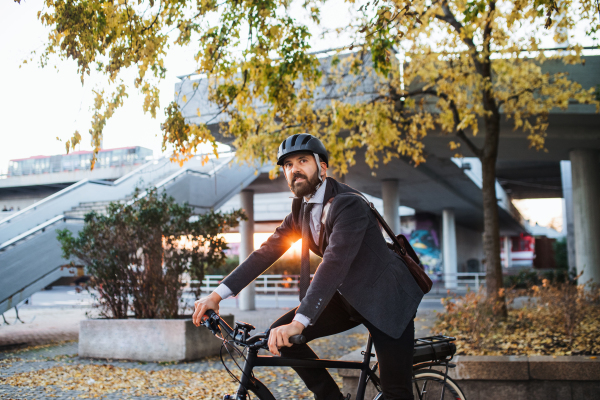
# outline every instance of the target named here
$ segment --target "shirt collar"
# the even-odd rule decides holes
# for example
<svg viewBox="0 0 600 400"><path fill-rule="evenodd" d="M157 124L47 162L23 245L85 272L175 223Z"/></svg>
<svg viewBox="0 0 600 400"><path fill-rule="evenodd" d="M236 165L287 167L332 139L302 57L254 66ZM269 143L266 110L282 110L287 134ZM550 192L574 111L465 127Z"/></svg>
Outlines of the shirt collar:
<svg viewBox="0 0 600 400"><path fill-rule="evenodd" d="M313 203L322 204L324 200L325 192L325 191L327 180L324 180L313 196L309 199L308 203ZM306 201L303 197L303 202L307 202Z"/></svg>

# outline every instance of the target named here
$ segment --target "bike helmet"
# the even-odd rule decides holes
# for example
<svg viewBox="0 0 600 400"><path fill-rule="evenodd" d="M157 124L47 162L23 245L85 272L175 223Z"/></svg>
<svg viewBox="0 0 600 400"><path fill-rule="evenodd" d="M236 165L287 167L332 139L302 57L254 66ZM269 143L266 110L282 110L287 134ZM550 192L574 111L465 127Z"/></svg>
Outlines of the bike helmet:
<svg viewBox="0 0 600 400"><path fill-rule="evenodd" d="M328 154L322 142L317 138L309 134L304 133L302 134L296 134L285 139L279 146L277 157L278 159L277 164L281 166L285 158L291 154L301 152L310 152L317 156L328 165ZM319 160L317 157L317 165L321 166Z"/></svg>

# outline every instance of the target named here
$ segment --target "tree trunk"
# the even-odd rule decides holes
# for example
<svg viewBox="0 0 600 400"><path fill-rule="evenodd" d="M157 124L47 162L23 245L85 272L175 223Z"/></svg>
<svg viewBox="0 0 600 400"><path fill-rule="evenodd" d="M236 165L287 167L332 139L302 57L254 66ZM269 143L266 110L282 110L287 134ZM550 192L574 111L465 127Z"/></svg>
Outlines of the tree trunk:
<svg viewBox="0 0 600 400"><path fill-rule="evenodd" d="M164 310L164 280L162 268L163 261L162 254L162 233L160 228L155 228L150 236L144 250L144 266L143 285L144 289L143 297L139 300L143 305L144 310L142 318L165 318L163 314Z"/></svg>
<svg viewBox="0 0 600 400"><path fill-rule="evenodd" d="M498 208L496 190L496 165L499 139L500 121L499 113L495 111L491 116L485 118L486 132L485 143L481 157L482 169L482 185L484 220L484 238L483 243L486 262L486 275L487 297L494 305L495 314L505 318L507 313L504 295L502 290L503 286L502 268L500 256L500 241Z"/></svg>

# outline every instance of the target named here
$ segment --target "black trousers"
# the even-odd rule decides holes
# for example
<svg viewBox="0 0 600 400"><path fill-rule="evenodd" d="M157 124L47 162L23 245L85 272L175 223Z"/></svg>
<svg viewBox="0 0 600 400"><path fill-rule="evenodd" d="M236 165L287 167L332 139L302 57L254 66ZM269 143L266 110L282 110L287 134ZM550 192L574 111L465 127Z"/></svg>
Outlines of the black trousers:
<svg viewBox="0 0 600 400"><path fill-rule="evenodd" d="M414 343L414 320L410 322L401 337L397 339L392 338L375 327L360 315L340 294L336 293L323 311L319 318L313 325L309 325L303 332L308 342L318 338L335 334L348 330L361 324L366 326L372 337L379 364L379 374L385 400L413 400L412 383L412 367ZM343 398L339 388L326 369L312 368L294 368L309 389L314 393L316 400L339 400ZM317 354L306 344L280 348L282 356L290 358L318 358ZM271 328L291 323L296 313L295 309L285 314L272 324Z"/></svg>

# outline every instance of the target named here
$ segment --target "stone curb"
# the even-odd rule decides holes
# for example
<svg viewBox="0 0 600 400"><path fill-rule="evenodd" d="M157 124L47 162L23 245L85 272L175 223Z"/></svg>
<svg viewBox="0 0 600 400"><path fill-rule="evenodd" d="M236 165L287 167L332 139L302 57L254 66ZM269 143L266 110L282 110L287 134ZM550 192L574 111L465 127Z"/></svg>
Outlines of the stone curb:
<svg viewBox="0 0 600 400"><path fill-rule="evenodd" d="M455 380L514 381L542 380L547 381L600 381L600 359L592 359L588 356L460 356L456 356L452 361L457 367L449 370L449 375ZM363 357L360 352L364 349L359 349L343 356L340 360L351 361L362 361ZM338 373L343 377L353 378L360 375L360 370L339 369ZM371 365L376 362L372 360Z"/></svg>

